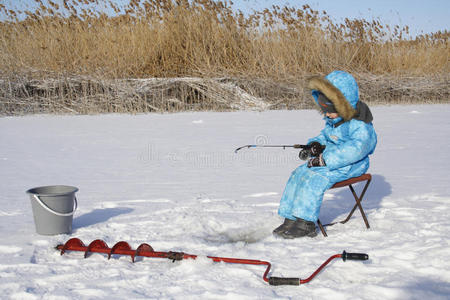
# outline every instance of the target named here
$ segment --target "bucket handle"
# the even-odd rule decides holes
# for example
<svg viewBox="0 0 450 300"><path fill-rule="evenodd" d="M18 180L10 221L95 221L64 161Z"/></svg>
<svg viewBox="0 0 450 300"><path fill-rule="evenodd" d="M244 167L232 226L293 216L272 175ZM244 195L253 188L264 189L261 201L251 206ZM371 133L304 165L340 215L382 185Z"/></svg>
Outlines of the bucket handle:
<svg viewBox="0 0 450 300"><path fill-rule="evenodd" d="M58 216L65 217L72 216L75 212L77 208L77 200L75 196L74 198L74 206L72 212L66 213L60 213L55 211L50 208L44 203L41 200L37 195L33 194L33 196L36 200L41 206L43 208L49 212Z"/></svg>

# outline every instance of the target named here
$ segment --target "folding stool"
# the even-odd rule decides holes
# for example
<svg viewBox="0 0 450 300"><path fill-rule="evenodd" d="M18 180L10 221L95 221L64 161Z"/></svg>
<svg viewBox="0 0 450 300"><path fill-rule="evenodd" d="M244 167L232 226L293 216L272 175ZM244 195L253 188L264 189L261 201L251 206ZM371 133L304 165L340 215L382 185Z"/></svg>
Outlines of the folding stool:
<svg viewBox="0 0 450 300"><path fill-rule="evenodd" d="M333 225L339 223L345 224L352 216L356 209L358 207L364 220L365 224L369 230L370 226L364 211L362 207L361 202L370 183L372 178L371 174L367 173L357 177L351 178L346 180L335 183L330 189L339 188L349 186L350 189L354 197L356 203L355 204L347 217L342 221L335 222L323 225L318 218L317 223L323 235L327 238L327 234L325 231L324 227ZM352 185L358 182L363 182L366 181L366 183L359 197L358 195L357 195Z"/></svg>

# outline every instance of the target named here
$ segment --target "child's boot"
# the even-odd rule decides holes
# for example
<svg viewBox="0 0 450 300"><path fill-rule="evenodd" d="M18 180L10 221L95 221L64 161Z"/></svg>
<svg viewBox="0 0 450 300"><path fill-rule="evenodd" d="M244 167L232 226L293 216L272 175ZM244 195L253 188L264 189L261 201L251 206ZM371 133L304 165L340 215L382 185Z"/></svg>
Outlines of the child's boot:
<svg viewBox="0 0 450 300"><path fill-rule="evenodd" d="M297 218L293 225L287 230L279 233L282 237L286 239L290 239L308 236L309 237L314 237L317 235L315 225L315 223L311 221L307 221L303 219L299 218Z"/></svg>
<svg viewBox="0 0 450 300"><path fill-rule="evenodd" d="M283 232L286 231L292 227L296 221L295 220L291 220L287 218L285 218L284 223L279 226L273 230L273 234L278 235Z"/></svg>

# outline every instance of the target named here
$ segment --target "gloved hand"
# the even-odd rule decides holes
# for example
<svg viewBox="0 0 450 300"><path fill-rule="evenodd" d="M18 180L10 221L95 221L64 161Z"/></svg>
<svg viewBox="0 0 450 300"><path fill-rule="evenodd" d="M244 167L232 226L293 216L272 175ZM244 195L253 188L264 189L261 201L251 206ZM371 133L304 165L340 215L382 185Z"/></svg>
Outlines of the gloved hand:
<svg viewBox="0 0 450 300"><path fill-rule="evenodd" d="M319 156L311 158L308 162L308 165L307 163L308 168L315 167L322 167L327 165L323 159L323 158L322 154L319 154Z"/></svg>
<svg viewBox="0 0 450 300"><path fill-rule="evenodd" d="M323 152L325 148L325 146L321 145L319 142L315 141L313 141L313 142L309 144L310 148L310 152L313 157L317 156Z"/></svg>
<svg viewBox="0 0 450 300"><path fill-rule="evenodd" d="M315 141L309 144L308 143L308 148L304 149L299 152L299 158L302 160L307 160L308 158L317 156L322 153L325 148L325 146L321 145L319 142Z"/></svg>

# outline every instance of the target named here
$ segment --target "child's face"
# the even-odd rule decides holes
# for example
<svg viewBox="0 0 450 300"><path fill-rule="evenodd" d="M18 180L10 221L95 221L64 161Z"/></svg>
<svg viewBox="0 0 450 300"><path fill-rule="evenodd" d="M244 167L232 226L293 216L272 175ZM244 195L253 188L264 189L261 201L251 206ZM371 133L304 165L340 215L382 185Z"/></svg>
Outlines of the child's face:
<svg viewBox="0 0 450 300"><path fill-rule="evenodd" d="M339 115L336 113L327 113L329 112L325 113L326 117L331 118L329 119L334 119L338 117Z"/></svg>

